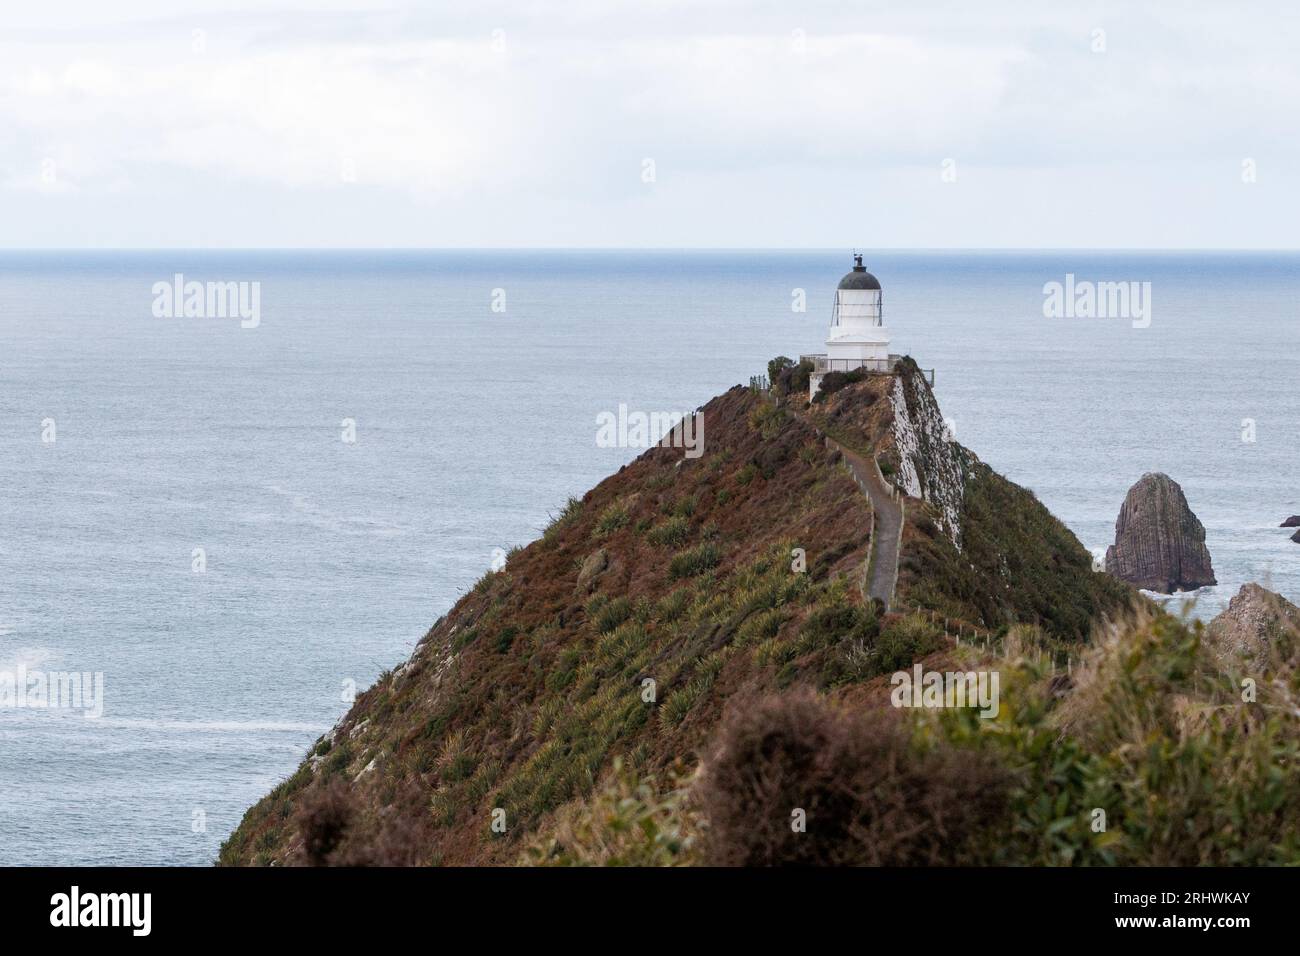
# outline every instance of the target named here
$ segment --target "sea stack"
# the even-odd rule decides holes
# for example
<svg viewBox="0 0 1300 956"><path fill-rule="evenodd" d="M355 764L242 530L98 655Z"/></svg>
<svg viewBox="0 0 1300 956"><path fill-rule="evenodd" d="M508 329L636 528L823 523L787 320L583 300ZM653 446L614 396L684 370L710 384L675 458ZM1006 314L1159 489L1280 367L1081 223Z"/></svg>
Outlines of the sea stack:
<svg viewBox="0 0 1300 956"><path fill-rule="evenodd" d="M1291 515L1279 526L1283 528L1300 527L1300 515Z"/></svg>
<svg viewBox="0 0 1300 956"><path fill-rule="evenodd" d="M1160 473L1147 473L1130 489L1117 519L1115 543L1107 550L1105 564L1107 572L1140 588L1163 593L1192 590L1217 583L1206 546L1204 527L1191 510L1180 486L1167 475Z"/></svg>

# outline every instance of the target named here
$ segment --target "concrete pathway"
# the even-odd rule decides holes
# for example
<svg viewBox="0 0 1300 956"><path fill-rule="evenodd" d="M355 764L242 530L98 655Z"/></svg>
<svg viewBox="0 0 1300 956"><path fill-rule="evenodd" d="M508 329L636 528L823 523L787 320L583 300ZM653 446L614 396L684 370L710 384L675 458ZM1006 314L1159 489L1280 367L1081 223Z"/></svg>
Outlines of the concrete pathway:
<svg viewBox="0 0 1300 956"><path fill-rule="evenodd" d="M867 596L881 600L888 611L891 607L898 575L898 567L904 512L901 494L883 480L876 464L827 437L827 446L840 451L851 474L872 505L874 513L872 551L864 589Z"/></svg>

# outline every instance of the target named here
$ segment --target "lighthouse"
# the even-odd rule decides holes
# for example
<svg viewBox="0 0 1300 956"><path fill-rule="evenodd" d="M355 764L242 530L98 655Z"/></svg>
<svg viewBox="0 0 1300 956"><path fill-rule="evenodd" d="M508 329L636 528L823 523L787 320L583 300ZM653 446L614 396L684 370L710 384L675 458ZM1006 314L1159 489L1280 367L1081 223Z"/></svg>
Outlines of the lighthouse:
<svg viewBox="0 0 1300 956"><path fill-rule="evenodd" d="M854 254L854 268L839 281L835 296L825 354L800 356L813 362L809 383L809 400L816 395L826 374L830 372L851 372L859 369L889 373L898 357L889 354L890 336L883 320L882 292L879 280L864 267L862 255Z"/></svg>

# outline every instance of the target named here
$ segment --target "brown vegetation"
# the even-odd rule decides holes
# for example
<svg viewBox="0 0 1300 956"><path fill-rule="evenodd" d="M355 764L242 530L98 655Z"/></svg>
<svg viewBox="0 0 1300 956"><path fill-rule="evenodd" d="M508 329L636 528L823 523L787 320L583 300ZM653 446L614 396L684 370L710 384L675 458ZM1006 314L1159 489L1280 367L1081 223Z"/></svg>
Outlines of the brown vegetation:
<svg viewBox="0 0 1300 956"><path fill-rule="evenodd" d="M940 747L923 752L910 746L908 727L890 710L854 712L836 708L812 692L802 691L735 704L704 767L698 790L699 807L707 822L706 861L716 865L960 865L980 862L986 854L977 844L993 819L1007 814L1010 773L981 754Z"/></svg>

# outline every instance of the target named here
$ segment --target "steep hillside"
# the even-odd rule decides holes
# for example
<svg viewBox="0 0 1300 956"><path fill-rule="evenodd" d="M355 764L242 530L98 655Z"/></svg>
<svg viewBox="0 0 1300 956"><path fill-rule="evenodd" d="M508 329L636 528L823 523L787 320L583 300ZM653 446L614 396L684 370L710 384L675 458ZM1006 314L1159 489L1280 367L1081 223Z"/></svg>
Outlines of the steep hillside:
<svg viewBox="0 0 1300 956"><path fill-rule="evenodd" d="M1083 640L1092 621L1123 612L1133 592L1092 571L1086 551L1031 495L1001 479L942 434L933 397L909 362L900 373L853 384L812 409L738 386L702 408L706 452L695 460L668 446L652 449L564 509L540 539L510 555L504 571L487 574L423 639L409 661L382 677L317 745L297 773L252 808L221 850L227 864L517 862L526 848L566 825L615 763L640 775L692 768L715 736L727 701L801 690L861 701L880 699L881 676L946 649L983 619L987 640L1016 620L1042 624L1062 640ZM915 499L909 501L899 590L916 612L885 614L861 593L873 528L873 510L826 437L878 459Z"/></svg>
<svg viewBox="0 0 1300 956"><path fill-rule="evenodd" d="M993 630L1018 622L1040 625L1050 635L1066 643L1084 641L1096 624L1133 603L1133 590L1107 575L1092 572L1092 557L1072 533L1028 491L1003 478L951 438L928 381L910 359L903 360L895 377L874 376L848 385L811 406L808 414L818 427L848 447L877 459L881 473L909 498L898 587L900 604L931 610L950 618L964 618Z"/></svg>

